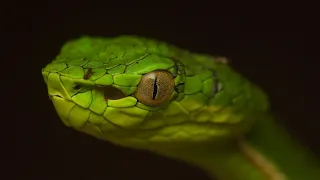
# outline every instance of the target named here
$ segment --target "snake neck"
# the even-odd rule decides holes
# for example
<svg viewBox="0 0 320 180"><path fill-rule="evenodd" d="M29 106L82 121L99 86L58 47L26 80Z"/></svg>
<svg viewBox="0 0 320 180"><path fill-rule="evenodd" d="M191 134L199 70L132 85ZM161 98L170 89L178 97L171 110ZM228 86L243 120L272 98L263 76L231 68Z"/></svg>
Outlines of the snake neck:
<svg viewBox="0 0 320 180"><path fill-rule="evenodd" d="M278 124L272 119L267 119L257 122L252 131L244 137L238 137L232 140L219 143L197 145L186 149L177 149L168 151L162 154L173 158L181 160L198 167L207 172L209 176L222 180L306 180L304 179L313 180L320 179L320 165L319 165L316 157L307 149L303 147L290 137L288 133Z"/></svg>
<svg viewBox="0 0 320 180"><path fill-rule="evenodd" d="M202 144L198 146L188 148L188 150L177 149L165 153L166 156L187 162L189 164L202 169L211 177L216 179L223 180L272 180L268 179L269 175L265 173L267 171L257 165L260 164L256 162L252 159L258 159L257 154L253 155L246 152L249 148L244 142L242 138L238 138L230 141L212 145L210 144ZM276 179L279 180L288 180L286 179ZM253 157L251 159L248 157Z"/></svg>

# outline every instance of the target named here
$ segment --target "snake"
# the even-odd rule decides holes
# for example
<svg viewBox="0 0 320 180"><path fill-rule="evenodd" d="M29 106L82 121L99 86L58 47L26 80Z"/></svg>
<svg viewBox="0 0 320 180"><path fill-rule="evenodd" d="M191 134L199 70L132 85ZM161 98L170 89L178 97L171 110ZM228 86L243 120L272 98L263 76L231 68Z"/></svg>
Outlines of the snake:
<svg viewBox="0 0 320 180"><path fill-rule="evenodd" d="M320 180L320 168L318 159L311 150L304 146L287 131L275 118L270 107L269 97L263 89L232 68L227 58L215 56L209 54L192 52L188 50L160 40L134 35L121 35L113 37L83 36L69 40L63 44L59 53L54 59L41 70L50 98L57 114L65 126L101 140L123 147L152 152L158 155L168 157L202 169L209 177L221 180Z"/></svg>

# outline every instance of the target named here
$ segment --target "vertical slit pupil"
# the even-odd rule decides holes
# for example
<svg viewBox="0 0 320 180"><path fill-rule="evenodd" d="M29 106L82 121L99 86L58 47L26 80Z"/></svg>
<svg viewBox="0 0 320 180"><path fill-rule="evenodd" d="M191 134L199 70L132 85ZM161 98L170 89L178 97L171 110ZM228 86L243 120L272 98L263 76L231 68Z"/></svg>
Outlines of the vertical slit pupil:
<svg viewBox="0 0 320 180"><path fill-rule="evenodd" d="M157 81L158 80L156 76L154 81L153 88L153 92L152 99L155 100L158 92L158 88Z"/></svg>

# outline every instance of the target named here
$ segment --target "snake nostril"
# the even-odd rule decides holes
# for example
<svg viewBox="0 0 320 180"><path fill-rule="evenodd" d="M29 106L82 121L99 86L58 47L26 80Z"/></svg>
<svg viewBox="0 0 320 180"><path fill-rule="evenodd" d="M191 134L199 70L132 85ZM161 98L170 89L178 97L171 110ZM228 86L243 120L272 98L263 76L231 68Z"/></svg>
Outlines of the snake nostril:
<svg viewBox="0 0 320 180"><path fill-rule="evenodd" d="M58 95L56 95L57 97L62 98L62 96Z"/></svg>
<svg viewBox="0 0 320 180"><path fill-rule="evenodd" d="M53 95L49 95L49 97L52 101L53 97L63 98L63 97L57 94Z"/></svg>

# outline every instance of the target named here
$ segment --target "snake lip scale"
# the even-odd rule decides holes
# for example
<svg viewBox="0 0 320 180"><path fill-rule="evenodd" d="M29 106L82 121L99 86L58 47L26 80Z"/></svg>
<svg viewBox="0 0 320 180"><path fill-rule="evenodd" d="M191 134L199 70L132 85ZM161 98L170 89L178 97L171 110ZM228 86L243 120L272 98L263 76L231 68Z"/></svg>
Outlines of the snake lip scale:
<svg viewBox="0 0 320 180"><path fill-rule="evenodd" d="M205 126L210 126L214 128L229 128L234 127L234 129L237 125L226 123L215 123L201 122L195 123L197 122L183 122L179 123L171 124L171 126L179 126L187 124L201 124ZM119 128L129 131L136 131L136 129L132 129L120 126L116 124L104 117L104 119L116 127ZM49 96L51 100L54 98L62 99L66 101L73 102L60 96L61 95L49 95ZM163 128L163 126L161 127L154 128L148 129L144 129L142 130L149 131L157 131ZM88 108L84 108L76 104L75 103L73 107L75 107L76 106L85 110L85 109L89 109ZM70 117L69 116L71 115L68 115L68 117L66 120L68 121ZM146 123L146 121L144 121L140 124ZM95 112L90 112L93 113Z"/></svg>

